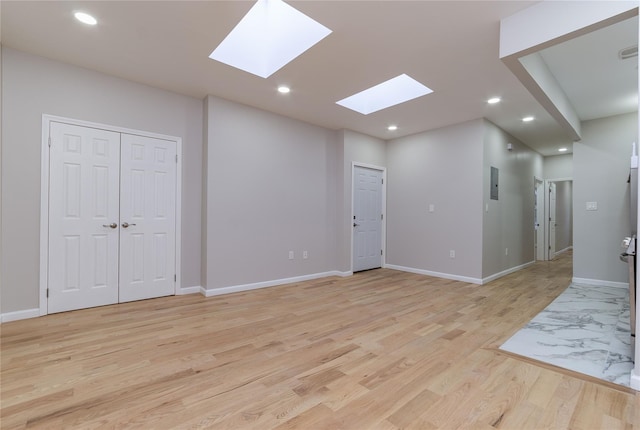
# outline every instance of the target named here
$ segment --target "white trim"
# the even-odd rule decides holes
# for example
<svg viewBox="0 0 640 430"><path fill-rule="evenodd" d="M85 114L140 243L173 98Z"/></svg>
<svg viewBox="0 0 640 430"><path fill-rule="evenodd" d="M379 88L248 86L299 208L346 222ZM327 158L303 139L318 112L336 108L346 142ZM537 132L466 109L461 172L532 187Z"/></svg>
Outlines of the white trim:
<svg viewBox="0 0 640 430"><path fill-rule="evenodd" d="M571 177L563 177L559 178L551 178L545 179L549 182L564 182L573 181L573 178Z"/></svg>
<svg viewBox="0 0 640 430"><path fill-rule="evenodd" d="M39 290L39 316L47 315L48 303L46 291L48 286L48 253L49 245L48 241L49 235L48 225L49 215L49 205L48 201L49 195L49 151L48 142L51 118L43 114L42 121L41 172L40 218L40 239Z"/></svg>
<svg viewBox="0 0 640 430"><path fill-rule="evenodd" d="M351 172L351 182L350 186L351 190L351 200L350 198L351 210L349 220L350 244L350 269L349 273L353 274L353 255L354 251L353 230L352 226L354 214L353 202L354 198L354 191L355 167L359 167L381 171L383 181L381 194L382 204L382 212L383 218L381 236L381 242L382 254L381 267L386 267L386 231L387 221L386 206L387 174L386 167L379 166L360 162L352 161Z"/></svg>
<svg viewBox="0 0 640 430"><path fill-rule="evenodd" d="M5 313L0 315L0 321L3 323L25 319L40 317L40 308L31 309L24 310Z"/></svg>
<svg viewBox="0 0 640 430"><path fill-rule="evenodd" d="M385 267L389 269L430 276L447 279L482 285L482 279L463 276L432 271L402 266L387 264Z"/></svg>
<svg viewBox="0 0 640 430"><path fill-rule="evenodd" d="M538 184L540 184L542 188L541 192L542 192L541 198L542 202L541 209L542 215L537 219L538 223L538 228L541 232L542 238L542 243L537 242L537 250L536 248L536 244L538 233L534 224L534 261L543 261L546 259L545 247L546 243L545 236L546 232L545 213L545 207L546 203L545 198L545 184L544 179L534 175L534 207L536 207L538 202L537 199L537 193ZM538 257L541 251L543 258L540 260Z"/></svg>
<svg viewBox="0 0 640 430"><path fill-rule="evenodd" d="M190 286L192 287L187 287L177 290L176 295L185 295L201 293L203 289L202 288L201 286Z"/></svg>
<svg viewBox="0 0 640 430"><path fill-rule="evenodd" d="M586 285L612 287L629 289L629 284L624 282L620 282L600 280L594 279L582 278L572 277L572 283Z"/></svg>
<svg viewBox="0 0 640 430"><path fill-rule="evenodd" d="M482 284L486 284L497 279L510 274L518 271L533 265L536 261L530 261L532 262L525 263L521 265L510 268L495 274L489 276L482 279Z"/></svg>
<svg viewBox="0 0 640 430"><path fill-rule="evenodd" d="M630 380L630 388L631 388L637 391L640 391L640 375L636 374L636 369L634 368L631 373Z"/></svg>
<svg viewBox="0 0 640 430"><path fill-rule="evenodd" d="M569 246L565 248L559 251L558 251L554 254L554 258L558 256L563 253L568 252L568 251L573 249L573 246Z"/></svg>
<svg viewBox="0 0 640 430"><path fill-rule="evenodd" d="M40 216L40 245L39 284L40 288L39 299L39 315L46 315L48 302L46 294L48 277L48 251L49 247L48 240L49 233L48 224L49 215L48 211L49 185L49 148L48 143L50 126L51 122L59 122L73 125L100 129L125 134L129 134L175 142L178 159L176 170L176 220L175 231L176 235L175 242L175 270L176 280L174 284L174 295L181 291L181 242L182 222L181 218L182 204L182 137L161 134L75 119L46 114L42 114L41 175Z"/></svg>
<svg viewBox="0 0 640 430"><path fill-rule="evenodd" d="M349 272L329 271L325 272L312 274L295 277L274 280L254 283L209 289L201 288L201 293L207 297L227 294L264 288L300 282L322 278L333 276L339 276L343 277L348 276L352 273Z"/></svg>

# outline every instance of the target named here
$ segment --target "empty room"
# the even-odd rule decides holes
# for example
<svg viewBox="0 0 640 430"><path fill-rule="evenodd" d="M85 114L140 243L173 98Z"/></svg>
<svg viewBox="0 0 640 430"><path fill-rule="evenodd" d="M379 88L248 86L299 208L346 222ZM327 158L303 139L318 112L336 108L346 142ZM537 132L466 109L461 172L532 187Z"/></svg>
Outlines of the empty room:
<svg viewBox="0 0 640 430"><path fill-rule="evenodd" d="M0 429L206 429L548 429L640 429L640 365L636 364L636 236L638 225L638 3L634 1L154 1L0 1L1 140L0 170Z"/></svg>

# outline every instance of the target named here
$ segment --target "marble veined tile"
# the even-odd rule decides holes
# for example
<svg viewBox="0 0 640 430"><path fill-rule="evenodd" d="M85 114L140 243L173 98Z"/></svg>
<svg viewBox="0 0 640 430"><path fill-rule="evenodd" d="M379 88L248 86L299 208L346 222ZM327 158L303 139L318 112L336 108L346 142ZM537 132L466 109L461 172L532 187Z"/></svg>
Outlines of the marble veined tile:
<svg viewBox="0 0 640 430"><path fill-rule="evenodd" d="M605 287L571 284L561 295L524 327L502 345L501 349L560 367L623 385L628 386L630 375L633 365L630 340L628 290L621 288Z"/></svg>

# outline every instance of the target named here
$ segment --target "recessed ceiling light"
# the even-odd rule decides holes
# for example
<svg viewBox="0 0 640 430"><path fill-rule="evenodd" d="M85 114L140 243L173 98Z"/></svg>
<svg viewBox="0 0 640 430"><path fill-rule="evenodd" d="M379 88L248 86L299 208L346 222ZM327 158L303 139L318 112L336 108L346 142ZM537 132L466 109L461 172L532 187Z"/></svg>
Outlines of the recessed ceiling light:
<svg viewBox="0 0 640 430"><path fill-rule="evenodd" d="M529 122L534 120L534 117L532 116L526 116L528 117L523 117L522 120L524 122Z"/></svg>
<svg viewBox="0 0 640 430"><path fill-rule="evenodd" d="M558 151L561 152L565 152L569 149L565 147L561 147L563 148L559 148Z"/></svg>
<svg viewBox="0 0 640 430"><path fill-rule="evenodd" d="M278 90L278 92L285 94L290 92L291 91L289 87L282 85L283 86L279 86L277 90Z"/></svg>
<svg viewBox="0 0 640 430"><path fill-rule="evenodd" d="M280 0L258 0L236 26L209 56L212 59L264 78L268 77L310 48L331 33L331 30L322 25Z"/></svg>
<svg viewBox="0 0 640 430"><path fill-rule="evenodd" d="M500 102L501 100L501 98L499 97L494 97L487 100L488 105L489 104L495 104Z"/></svg>
<svg viewBox="0 0 640 430"><path fill-rule="evenodd" d="M399 104L433 92L432 90L405 74L396 77L346 98L335 103L365 115Z"/></svg>
<svg viewBox="0 0 640 430"><path fill-rule="evenodd" d="M95 25L97 24L97 20L92 16L86 13L82 12L74 12L74 17L79 21L85 24L90 25Z"/></svg>
<svg viewBox="0 0 640 430"><path fill-rule="evenodd" d="M396 125L390 125L386 128L390 131L396 131L398 128L398 126Z"/></svg>

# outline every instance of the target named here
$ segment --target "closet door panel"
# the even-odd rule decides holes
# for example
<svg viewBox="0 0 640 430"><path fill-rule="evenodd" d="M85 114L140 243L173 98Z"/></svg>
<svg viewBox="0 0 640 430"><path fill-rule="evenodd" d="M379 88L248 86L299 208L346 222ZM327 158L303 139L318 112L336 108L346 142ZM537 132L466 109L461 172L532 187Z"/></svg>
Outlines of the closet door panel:
<svg viewBox="0 0 640 430"><path fill-rule="evenodd" d="M174 141L122 134L121 159L120 214L121 223L120 280L120 302L170 295L175 293L175 244L176 178L177 166L176 157L177 145Z"/></svg>
<svg viewBox="0 0 640 430"><path fill-rule="evenodd" d="M50 144L48 286L49 290L48 313L52 313L116 303L118 298L119 203L120 133L56 122L50 124Z"/></svg>

